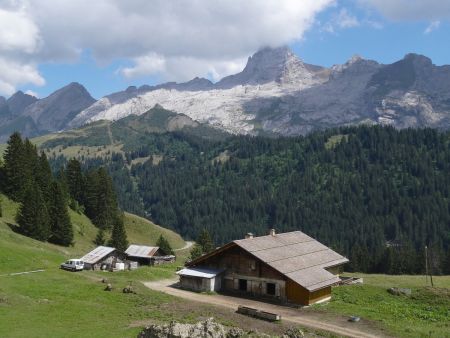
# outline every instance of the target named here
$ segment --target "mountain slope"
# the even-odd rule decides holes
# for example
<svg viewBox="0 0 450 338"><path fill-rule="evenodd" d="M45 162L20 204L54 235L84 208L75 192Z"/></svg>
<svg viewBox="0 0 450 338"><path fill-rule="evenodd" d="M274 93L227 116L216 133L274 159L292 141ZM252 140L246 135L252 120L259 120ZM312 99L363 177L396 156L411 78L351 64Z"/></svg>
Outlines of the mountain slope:
<svg viewBox="0 0 450 338"><path fill-rule="evenodd" d="M0 102L0 141L5 141L10 134L15 131L21 132L23 136L30 137L41 135L50 132L58 131L66 128L68 122L72 120L79 112L93 104L95 101L83 86L77 83L72 83L56 91L49 96L39 100L29 95L18 92L11 97L3 105L3 109Z"/></svg>
<svg viewBox="0 0 450 338"><path fill-rule="evenodd" d="M102 119L118 120L131 114L140 115L158 103L169 110L184 114L199 122L207 123L235 134L266 134L297 135L309 133L314 130L360 123L387 124L400 128L413 127L423 127L450 128L450 66L436 66L426 57L409 53L404 59L390 65L382 65L370 60L354 57L344 64L326 68L307 64L302 61L285 46L277 49L265 48L251 56L242 72L228 76L214 84L204 79L195 79L183 84L170 83L154 86L133 87L121 92L106 96L83 111L70 122L69 126L76 126Z"/></svg>

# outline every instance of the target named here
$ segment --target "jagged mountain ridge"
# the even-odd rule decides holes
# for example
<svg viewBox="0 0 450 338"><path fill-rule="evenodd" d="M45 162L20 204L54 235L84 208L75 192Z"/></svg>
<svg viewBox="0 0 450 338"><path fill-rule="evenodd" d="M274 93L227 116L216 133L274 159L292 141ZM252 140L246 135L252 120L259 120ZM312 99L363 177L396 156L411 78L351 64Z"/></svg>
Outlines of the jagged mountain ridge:
<svg viewBox="0 0 450 338"><path fill-rule="evenodd" d="M399 128L412 127L450 128L450 66L436 66L426 57L410 53L403 59L388 66L356 56L344 64L327 68L306 64L287 48L283 47L274 49L265 48L250 57L244 70L237 74L226 77L214 84L208 80L197 78L184 84L168 83L157 86L143 86L104 97L78 115L69 125L75 126L101 119L117 120L131 114L139 115L159 103L163 107L236 134L255 134L266 133L286 135L305 134L313 130L358 123L388 124Z"/></svg>
<svg viewBox="0 0 450 338"><path fill-rule="evenodd" d="M17 131L21 132L23 136L32 137L61 130L66 129L69 122L79 113L84 109L92 105L95 101L84 87L77 83L72 83L56 91L47 97L42 99L38 99L32 96L19 91L12 96L2 104L0 100L0 141L5 141L12 132Z"/></svg>
<svg viewBox="0 0 450 338"><path fill-rule="evenodd" d="M42 100L22 103L24 107L16 109L13 117L7 105L8 100L0 99L0 141L14 130L22 131L26 136L34 136L50 131L69 129L102 119L115 121L130 115L141 115L156 105L160 105L169 110L184 114L194 120L236 134L264 134L293 135L306 134L314 130L359 123L388 124L399 128L412 127L430 127L446 129L450 127L450 66L435 66L429 58L415 54L407 54L403 59L391 64L385 65L355 56L344 64L327 68L304 63L287 47L262 49L250 57L242 72L228 76L215 83L207 79L197 77L185 83L170 82L152 86L130 87L123 91L111 94L95 101L80 84L72 84ZM17 97L22 98L27 94L17 93ZM72 95L61 95L68 90ZM62 96L65 100L53 100Z"/></svg>

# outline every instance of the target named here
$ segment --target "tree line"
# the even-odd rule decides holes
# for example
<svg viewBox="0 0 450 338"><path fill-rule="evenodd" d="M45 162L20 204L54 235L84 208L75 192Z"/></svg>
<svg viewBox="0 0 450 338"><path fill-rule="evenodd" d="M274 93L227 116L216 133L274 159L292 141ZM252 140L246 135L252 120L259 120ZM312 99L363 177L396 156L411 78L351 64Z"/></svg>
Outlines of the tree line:
<svg viewBox="0 0 450 338"><path fill-rule="evenodd" d="M39 153L36 147L28 139L22 140L20 133L13 133L8 141L7 147L3 157L3 163L0 167L1 191L10 198L20 204L16 219L18 226L17 231L26 236L39 240L66 246L73 244L74 237L73 228L68 210L68 206L76 211L85 213L99 230L96 242L100 245L106 243L104 231L111 231L111 237L108 244L124 251L128 245L123 220L123 214L119 209L111 179L106 170L100 167L86 172L82 172L80 163L74 159L70 160L65 167L60 168L58 174L53 174L48 160L44 152Z"/></svg>
<svg viewBox="0 0 450 338"><path fill-rule="evenodd" d="M221 245L232 240L242 238L248 232L263 236L273 227L279 232L300 230L347 256L351 261L347 268L354 271L389 273L422 273L425 265L424 246L428 245L431 270L435 273L450 273L450 133L431 129L399 130L390 127L372 126L359 126L314 132L306 136L273 138L244 136L234 136L223 140L215 141L181 133L171 133L142 135L138 143L124 146L124 154L113 154L108 158L80 159L84 167L95 165L105 166L113 179L120 205L126 210L138 206L144 216L157 223L175 230L187 239L198 238L203 229L209 231L213 244ZM143 163L132 164L132 159L149 155L151 159ZM155 162L151 157L156 155L163 160ZM59 156L54 162L65 163Z"/></svg>

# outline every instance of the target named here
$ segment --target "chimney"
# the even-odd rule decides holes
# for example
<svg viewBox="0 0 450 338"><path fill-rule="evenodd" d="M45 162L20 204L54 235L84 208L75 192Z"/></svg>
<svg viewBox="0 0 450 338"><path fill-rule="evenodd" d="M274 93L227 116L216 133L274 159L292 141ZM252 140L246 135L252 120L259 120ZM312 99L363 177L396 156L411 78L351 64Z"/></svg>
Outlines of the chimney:
<svg viewBox="0 0 450 338"><path fill-rule="evenodd" d="M275 236L276 234L275 229L271 229L269 233L271 236Z"/></svg>
<svg viewBox="0 0 450 338"><path fill-rule="evenodd" d="M253 233L249 233L251 232L247 233L245 236L245 239L250 239L254 237Z"/></svg>

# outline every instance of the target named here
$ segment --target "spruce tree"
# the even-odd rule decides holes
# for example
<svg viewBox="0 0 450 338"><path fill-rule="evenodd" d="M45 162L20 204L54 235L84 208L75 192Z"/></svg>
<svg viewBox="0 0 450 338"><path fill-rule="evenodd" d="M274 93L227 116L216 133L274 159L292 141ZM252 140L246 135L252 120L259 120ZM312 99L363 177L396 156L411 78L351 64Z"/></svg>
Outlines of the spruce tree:
<svg viewBox="0 0 450 338"><path fill-rule="evenodd" d="M190 256L189 258L190 260L194 260L199 257L203 255L203 251L202 247L198 244L196 242L190 252Z"/></svg>
<svg viewBox="0 0 450 338"><path fill-rule="evenodd" d="M35 173L35 177L36 181L40 188L47 203L49 203L51 199L51 195L53 176L51 170L50 165L46 156L44 152L41 152L37 162L37 169Z"/></svg>
<svg viewBox="0 0 450 338"><path fill-rule="evenodd" d="M121 213L116 215L113 226L111 235L111 239L109 243L109 245L113 247L122 252L125 252L128 246L128 242L123 219L123 214Z"/></svg>
<svg viewBox="0 0 450 338"><path fill-rule="evenodd" d="M210 236L209 232L205 229L203 229L200 234L197 240L197 244L202 248L202 252L204 253L208 253L212 251L214 249L214 245Z"/></svg>
<svg viewBox="0 0 450 338"><path fill-rule="evenodd" d="M161 250L164 254L169 255L174 255L174 252L170 244L166 238L161 234L156 244Z"/></svg>
<svg viewBox="0 0 450 338"><path fill-rule="evenodd" d="M55 181L51 183L50 191L49 210L49 214L51 235L49 239L49 242L65 246L71 245L73 241L73 229L69 215L66 202L62 189L59 183Z"/></svg>
<svg viewBox="0 0 450 338"><path fill-rule="evenodd" d="M97 172L98 181L96 189L96 201L95 212L93 216L93 223L98 227L102 229L110 229L113 224L116 220L116 215L118 211L117 201L115 195L114 189L113 189L111 177L108 174L104 168L99 168Z"/></svg>
<svg viewBox="0 0 450 338"><path fill-rule="evenodd" d="M4 176L4 192L12 199L16 201L20 201L24 193L25 179L25 174L24 148L24 144L19 133L15 132L10 137L7 143L7 147L4 154L4 166L3 170Z"/></svg>
<svg viewBox="0 0 450 338"><path fill-rule="evenodd" d="M105 236L104 231L103 229L99 229L97 233L96 237L94 241L94 244L101 246L105 244Z"/></svg>
<svg viewBox="0 0 450 338"><path fill-rule="evenodd" d="M26 197L23 201L17 213L16 220L20 227L19 230L23 235L42 241L46 241L50 236L50 227L48 211L43 197L39 187L35 184L28 184L25 188Z"/></svg>
<svg viewBox="0 0 450 338"><path fill-rule="evenodd" d="M82 173L81 166L80 162L76 159L72 158L68 163L66 167L66 171L65 175L67 184L69 191L71 197L80 204L84 204L85 181Z"/></svg>

